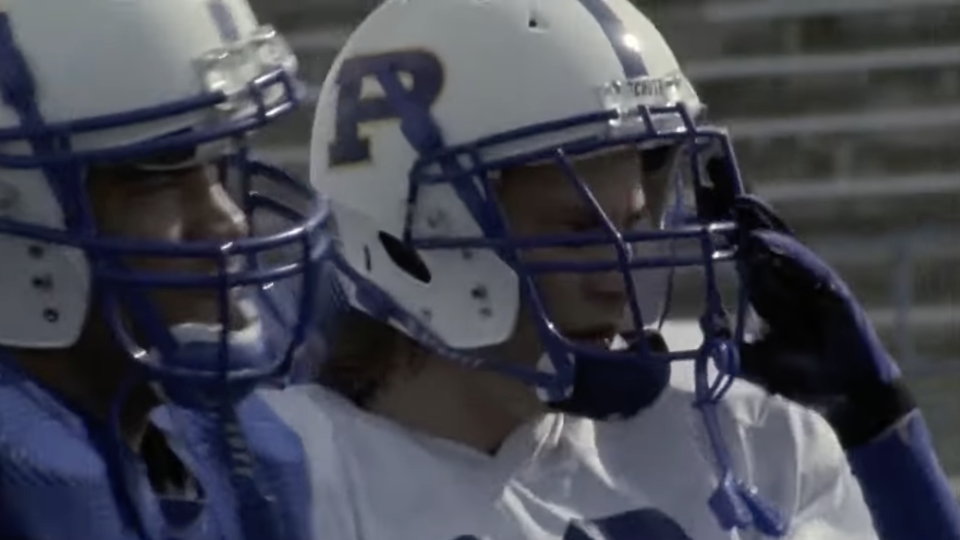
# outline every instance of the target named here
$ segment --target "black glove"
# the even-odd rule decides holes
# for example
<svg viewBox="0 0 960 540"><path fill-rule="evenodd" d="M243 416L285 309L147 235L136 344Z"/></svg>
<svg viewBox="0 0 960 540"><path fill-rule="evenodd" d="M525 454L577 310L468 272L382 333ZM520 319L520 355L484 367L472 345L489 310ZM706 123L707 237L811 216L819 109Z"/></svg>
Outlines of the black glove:
<svg viewBox="0 0 960 540"><path fill-rule="evenodd" d="M881 342L862 308L840 276L820 258L797 240L783 221L765 204L753 196L743 195L733 200L734 218L739 226L737 270L750 302L763 323L763 330L758 340L741 346L741 373L743 377L775 393L821 412L833 427L845 448L850 449L868 442L897 423L915 408L915 402L902 382L900 370Z"/></svg>

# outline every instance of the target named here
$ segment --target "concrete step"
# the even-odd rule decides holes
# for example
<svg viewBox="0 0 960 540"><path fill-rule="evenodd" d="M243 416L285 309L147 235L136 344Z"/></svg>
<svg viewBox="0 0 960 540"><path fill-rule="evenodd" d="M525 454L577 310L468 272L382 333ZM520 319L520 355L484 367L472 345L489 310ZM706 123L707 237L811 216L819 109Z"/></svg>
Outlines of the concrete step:
<svg viewBox="0 0 960 540"><path fill-rule="evenodd" d="M777 204L777 211L801 237L824 237L837 233L868 238L895 234L910 228L960 232L960 190L951 193L931 194L906 194L893 198L882 197L870 198L819 199Z"/></svg>
<svg viewBox="0 0 960 540"><path fill-rule="evenodd" d="M943 304L960 306L960 272L956 272L960 265L960 253L955 251L940 257L929 256L915 260L905 275L912 289L912 303L923 305ZM860 262L853 260L840 261L834 260L831 264L847 282L860 301L871 308L896 304L899 292L896 271L901 264L895 252L891 252L888 257L878 260L868 260Z"/></svg>
<svg viewBox="0 0 960 540"><path fill-rule="evenodd" d="M840 260L825 254L824 259L840 274L862 304L869 309L882 309L896 304L900 294L907 294L914 304L925 305L954 305L960 307L960 272L955 271L960 265L960 255L953 253L952 257L918 259L913 261L911 270L906 273L906 285L912 289L907 292L897 290L900 285L897 274L898 263L892 255L887 262L871 260L858 261L849 259ZM694 272L678 272L675 281L673 294L675 303L685 314L696 313L704 300L703 282L699 274ZM735 297L735 282L732 271L724 270L723 290L725 298L731 299Z"/></svg>
<svg viewBox="0 0 960 540"><path fill-rule="evenodd" d="M285 33L306 29L313 29L333 25L357 25L382 0L251 0L251 4L262 22L272 24Z"/></svg>
<svg viewBox="0 0 960 540"><path fill-rule="evenodd" d="M922 325L907 323L907 327L911 330L907 343L902 344L898 342L898 338L893 326L886 326L881 328L881 337L895 355L905 359L916 358L918 362L924 362L923 366L917 366L916 372L921 373L928 368L931 374L945 374L950 367L950 372L960 367L960 334L957 330L960 326L960 303L957 303L958 295L958 290L954 289L951 317L936 325Z"/></svg>
<svg viewBox="0 0 960 540"><path fill-rule="evenodd" d="M810 73L795 77L765 76L723 80L694 81L702 97L708 105L713 118L721 122L728 118L788 118L813 113L826 113L864 111L913 106L919 103L930 105L960 103L960 55L955 66L927 67L895 70L816 74Z"/></svg>
<svg viewBox="0 0 960 540"><path fill-rule="evenodd" d="M754 183L796 179L829 179L835 177L881 176L936 172L960 171L960 137L956 136L957 126L924 129L879 131L875 132L822 134L778 137L769 139L737 137L736 123L731 123L731 129L737 155L744 177Z"/></svg>
<svg viewBox="0 0 960 540"><path fill-rule="evenodd" d="M702 16L684 17L677 15L665 15L655 20L661 27L665 36L673 43L698 39L698 34L705 25L717 27L705 37L713 46L708 47L684 46L679 49L681 59L686 60L742 56L868 50L883 47L934 45L960 42L960 6L954 5L921 6L914 9L837 14L768 20L764 19L737 21L725 23L706 22Z"/></svg>

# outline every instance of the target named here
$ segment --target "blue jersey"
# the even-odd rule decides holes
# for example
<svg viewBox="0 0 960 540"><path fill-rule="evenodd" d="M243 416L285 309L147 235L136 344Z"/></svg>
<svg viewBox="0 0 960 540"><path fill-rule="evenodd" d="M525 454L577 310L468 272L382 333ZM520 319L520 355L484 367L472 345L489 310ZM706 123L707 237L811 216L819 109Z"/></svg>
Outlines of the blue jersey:
<svg viewBox="0 0 960 540"><path fill-rule="evenodd" d="M104 424L87 419L8 364L0 362L0 539L33 540L97 539L105 540L248 540L238 519L240 511L225 463L218 459L219 435L212 420L186 411L161 406L152 416L152 426L191 478L192 489L165 493L151 482L144 460L125 445L115 444ZM273 499L273 507L285 539L308 539L309 491L304 465L304 454L299 439L254 395L237 405L237 419L254 459L256 476Z"/></svg>

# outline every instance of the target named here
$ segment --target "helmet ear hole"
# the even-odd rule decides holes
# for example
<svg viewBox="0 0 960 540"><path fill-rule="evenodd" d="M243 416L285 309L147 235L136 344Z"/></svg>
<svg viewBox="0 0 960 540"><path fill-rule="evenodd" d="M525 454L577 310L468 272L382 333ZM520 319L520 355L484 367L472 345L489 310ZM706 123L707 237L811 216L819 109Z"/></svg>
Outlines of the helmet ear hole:
<svg viewBox="0 0 960 540"><path fill-rule="evenodd" d="M425 284L429 284L433 278L431 273L417 251L394 236L382 231L378 233L378 237L385 251L395 265L404 271L413 278Z"/></svg>

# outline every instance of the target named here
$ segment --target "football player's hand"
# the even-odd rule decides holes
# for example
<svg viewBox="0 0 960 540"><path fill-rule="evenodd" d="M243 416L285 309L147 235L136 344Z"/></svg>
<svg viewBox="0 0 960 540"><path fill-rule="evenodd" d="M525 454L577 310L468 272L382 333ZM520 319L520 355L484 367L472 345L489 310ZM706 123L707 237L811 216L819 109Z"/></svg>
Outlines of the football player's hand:
<svg viewBox="0 0 960 540"><path fill-rule="evenodd" d="M754 309L764 324L758 340L741 347L741 375L775 393L820 411L833 426L844 446L849 449L868 442L897 423L915 407L910 394L902 384L898 367L882 343L864 311L840 276L818 256L797 240L783 221L763 201L748 195L734 200L734 215L740 230L737 271Z"/></svg>

